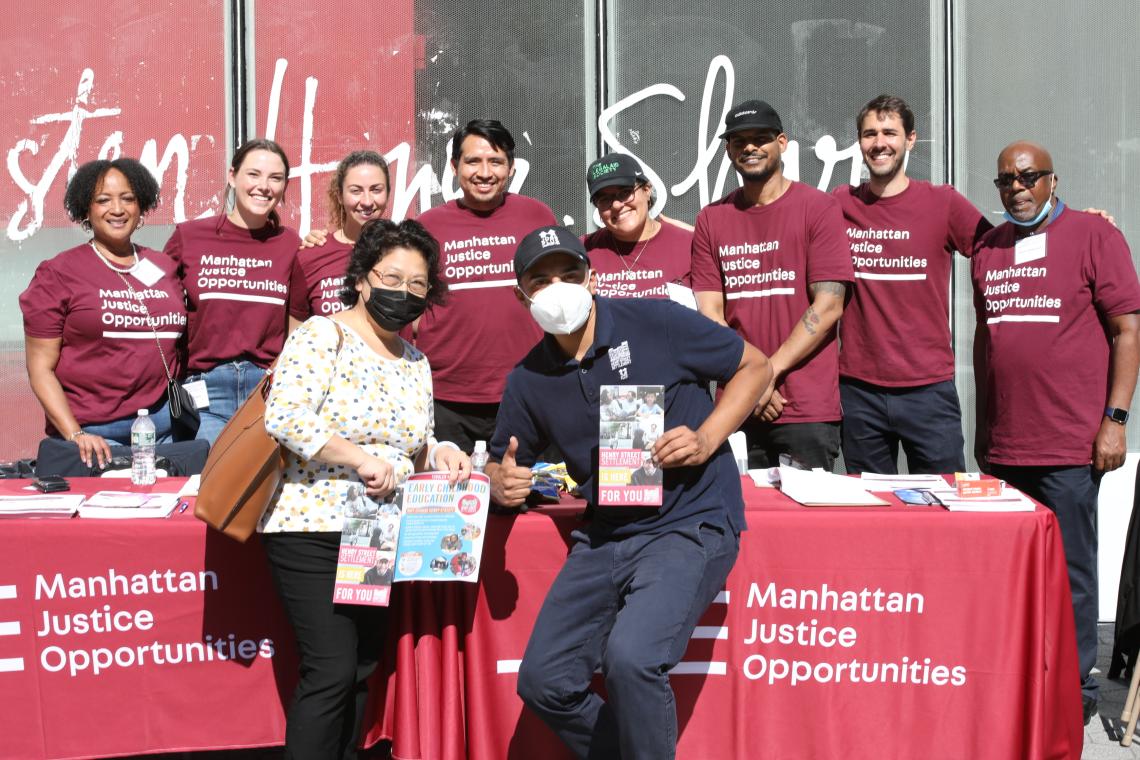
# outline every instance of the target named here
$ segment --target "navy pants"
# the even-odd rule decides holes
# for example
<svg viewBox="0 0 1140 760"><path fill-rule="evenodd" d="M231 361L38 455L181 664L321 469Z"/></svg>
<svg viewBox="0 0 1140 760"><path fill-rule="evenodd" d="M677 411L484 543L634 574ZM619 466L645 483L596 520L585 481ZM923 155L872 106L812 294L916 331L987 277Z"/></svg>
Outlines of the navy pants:
<svg viewBox="0 0 1140 760"><path fill-rule="evenodd" d="M377 666L385 636L386 608L335 604L332 600L341 533L325 532L263 533L261 537L281 601L295 634L300 662L300 678L287 714L285 758L289 760L348 760L356 758L367 695L367 680Z"/></svg>
<svg viewBox="0 0 1140 760"><path fill-rule="evenodd" d="M842 450L848 474L873 473L896 474L900 444L906 454L908 472L942 474L965 470L964 449L959 400L954 383L950 380L923 386L897 388L872 385L848 378L841 378L839 387L843 412L842 431Z"/></svg>
<svg viewBox="0 0 1140 760"><path fill-rule="evenodd" d="M820 468L831 471L840 449L840 424L836 422L768 423L750 417L741 428L746 434L748 450L748 466L752 469L779 466L779 454L787 453L809 468Z"/></svg>
<svg viewBox="0 0 1140 760"><path fill-rule="evenodd" d="M990 464L987 471L1041 502L1056 514L1061 530L1071 589L1076 628L1082 692L1086 699L1097 699L1098 685L1091 673L1097 658L1098 585L1097 562L1098 541L1097 528L1097 507L1099 484L1103 474L1090 465L1065 467L1014 466Z"/></svg>
<svg viewBox="0 0 1140 760"><path fill-rule="evenodd" d="M544 721L580 759L667 760L674 758L677 738L676 707L668 673L682 658L700 615L721 590L738 553L739 539L731 529L695 522L667 532L595 543L582 532L574 532L576 542L541 607L520 667L517 690L524 703ZM604 674L608 701L590 689L590 681L599 666Z"/></svg>

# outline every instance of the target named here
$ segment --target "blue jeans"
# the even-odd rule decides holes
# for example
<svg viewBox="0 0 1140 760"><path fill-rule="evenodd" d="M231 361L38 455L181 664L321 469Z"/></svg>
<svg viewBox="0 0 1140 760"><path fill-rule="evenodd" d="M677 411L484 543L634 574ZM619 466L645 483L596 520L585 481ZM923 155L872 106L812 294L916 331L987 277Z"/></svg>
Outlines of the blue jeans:
<svg viewBox="0 0 1140 760"><path fill-rule="evenodd" d="M675 756L677 733L676 707L668 673L681 659L700 616L722 588L739 550L739 538L729 529L704 523L692 523L661 534L641 535L601 543L575 531L576 542L543 603L520 665L517 690L522 699L580 759L667 760ZM590 688L591 678L599 665L604 673L608 702Z"/></svg>
<svg viewBox="0 0 1140 760"><path fill-rule="evenodd" d="M130 429L137 415L133 414L130 416L104 423L86 425L81 428L89 434L103 437L109 445L131 446ZM164 393L160 404L149 409L149 414L155 426L156 435L155 444L172 443L171 426L167 399Z"/></svg>
<svg viewBox="0 0 1140 760"><path fill-rule="evenodd" d="M207 372L188 376L183 383L205 380L209 398L209 407L199 410L200 426L196 435L196 440L206 440L212 445L225 425L253 391L267 371L248 361L240 360L217 365Z"/></svg>
<svg viewBox="0 0 1140 760"><path fill-rule="evenodd" d="M839 384L843 411L842 430L842 449L848 474L871 473L896 474L900 443L906 453L908 472L942 474L965 470L964 449L959 400L953 381L945 381L922 386L901 388L878 386L842 377Z"/></svg>
<svg viewBox="0 0 1140 760"><path fill-rule="evenodd" d="M1055 513L1060 527L1070 583L1078 652L1082 694L1085 699L1097 700L1098 684L1091 672L1096 662L1098 643L1098 561L1097 505L1100 481L1104 474L1090 465L1074 466L1018 466L989 464L986 471L1036 499Z"/></svg>

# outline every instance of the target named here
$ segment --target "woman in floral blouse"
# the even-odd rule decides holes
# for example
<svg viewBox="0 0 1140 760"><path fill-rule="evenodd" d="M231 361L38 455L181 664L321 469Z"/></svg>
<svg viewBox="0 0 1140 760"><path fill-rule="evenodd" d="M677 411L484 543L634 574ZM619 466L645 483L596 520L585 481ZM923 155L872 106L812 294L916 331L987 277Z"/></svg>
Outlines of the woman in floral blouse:
<svg viewBox="0 0 1140 760"><path fill-rule="evenodd" d="M311 317L290 335L280 356L266 411L266 429L287 451L282 486L258 526L279 594L296 635L300 657L300 680L287 718L286 758L355 757L367 691L367 678L376 667L384 635L383 608L333 604L333 592L344 507L362 485L369 497L383 498L414 471L447 470L455 483L470 475L470 460L451 443L434 441L431 372L425 356L400 338L399 331L447 294L440 273L438 244L417 221L376 220L366 223L353 249L340 298L348 308L332 317Z"/></svg>

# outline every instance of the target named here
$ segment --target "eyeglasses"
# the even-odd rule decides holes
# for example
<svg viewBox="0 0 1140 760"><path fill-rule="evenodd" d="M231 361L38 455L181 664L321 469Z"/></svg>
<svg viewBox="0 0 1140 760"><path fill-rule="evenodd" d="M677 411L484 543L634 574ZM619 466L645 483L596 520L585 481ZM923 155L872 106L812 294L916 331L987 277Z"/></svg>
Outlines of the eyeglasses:
<svg viewBox="0 0 1140 760"><path fill-rule="evenodd" d="M616 202L620 204L628 203L634 196L638 188L637 185L626 187L619 187L610 192L604 190L600 191L592 200L593 205L600 210L605 210L609 208Z"/></svg>
<svg viewBox="0 0 1140 760"><path fill-rule="evenodd" d="M414 295L421 296L426 296L431 289L431 285L426 279L418 277L412 278L405 278L399 273L390 271L384 272L376 270L371 270L380 280L381 284L386 288L394 289L398 289L406 286L407 290Z"/></svg>
<svg viewBox="0 0 1140 760"><path fill-rule="evenodd" d="M1011 173L1000 174L993 181L996 187L1000 190L1007 190L1012 188L1014 181L1016 181L1025 189L1031 189L1035 186L1039 179L1045 176L1053 174L1053 170L1042 170L1040 171L1027 171L1016 175Z"/></svg>

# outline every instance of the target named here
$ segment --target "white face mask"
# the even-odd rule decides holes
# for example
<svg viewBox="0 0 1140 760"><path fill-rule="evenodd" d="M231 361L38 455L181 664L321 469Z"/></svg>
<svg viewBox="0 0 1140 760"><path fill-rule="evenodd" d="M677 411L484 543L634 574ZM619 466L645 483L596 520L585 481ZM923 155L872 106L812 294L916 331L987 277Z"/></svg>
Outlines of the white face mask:
<svg viewBox="0 0 1140 760"><path fill-rule="evenodd" d="M592 296L585 285L560 282L552 283L541 290L532 298L528 297L532 317L545 332L556 335L568 335L582 327L588 319L592 305ZM589 283L589 273L585 281Z"/></svg>

